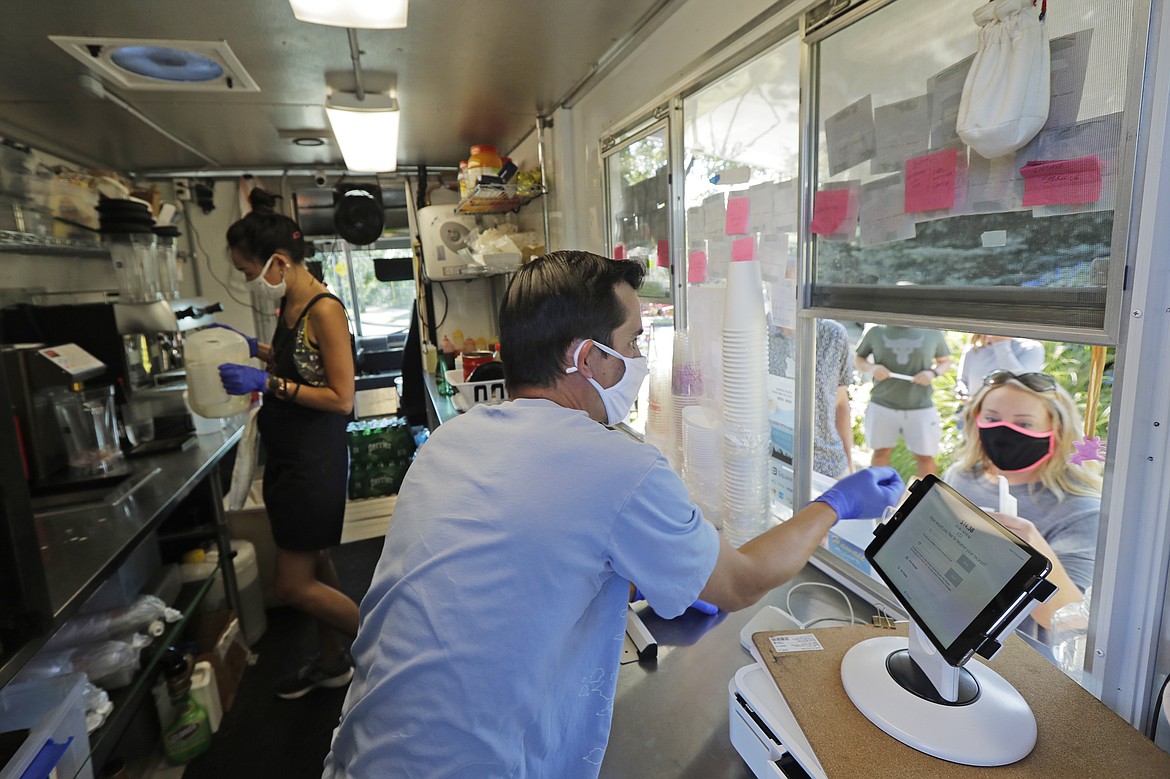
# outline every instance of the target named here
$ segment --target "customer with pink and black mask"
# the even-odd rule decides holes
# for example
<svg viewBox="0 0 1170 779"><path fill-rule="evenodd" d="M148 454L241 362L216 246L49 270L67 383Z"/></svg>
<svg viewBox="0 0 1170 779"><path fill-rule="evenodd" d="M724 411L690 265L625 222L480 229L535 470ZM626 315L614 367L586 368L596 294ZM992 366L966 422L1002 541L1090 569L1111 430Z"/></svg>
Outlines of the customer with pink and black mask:
<svg viewBox="0 0 1170 779"><path fill-rule="evenodd" d="M1098 528L1102 479L1098 462L1070 465L1069 458L1082 425L1074 400L1049 374L1034 372L1017 374L1001 370L988 374L965 410L966 439L954 466L948 470L943 479L979 507L998 507L998 476L1004 475L1018 504L1016 516L993 514L1003 525L1051 559L1054 569L1049 579L1060 588L1052 598L1032 611L1031 619L1040 629L1035 636L1045 641L1052 614L1063 605L1078 601L1092 582Z"/></svg>

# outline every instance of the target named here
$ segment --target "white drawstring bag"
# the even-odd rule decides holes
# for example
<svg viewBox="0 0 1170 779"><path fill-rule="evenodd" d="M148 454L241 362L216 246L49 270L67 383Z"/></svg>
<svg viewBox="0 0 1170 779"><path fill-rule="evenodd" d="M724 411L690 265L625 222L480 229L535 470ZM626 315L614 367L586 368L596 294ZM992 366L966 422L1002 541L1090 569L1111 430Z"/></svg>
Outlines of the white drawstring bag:
<svg viewBox="0 0 1170 779"><path fill-rule="evenodd" d="M957 132L960 138L983 157L991 159L1013 152L1027 144L1040 130L1047 120L1050 100L1050 50L1043 18L1046 10L1046 0L991 0L982 4L972 15L980 28L978 48L964 84L957 121Z"/></svg>

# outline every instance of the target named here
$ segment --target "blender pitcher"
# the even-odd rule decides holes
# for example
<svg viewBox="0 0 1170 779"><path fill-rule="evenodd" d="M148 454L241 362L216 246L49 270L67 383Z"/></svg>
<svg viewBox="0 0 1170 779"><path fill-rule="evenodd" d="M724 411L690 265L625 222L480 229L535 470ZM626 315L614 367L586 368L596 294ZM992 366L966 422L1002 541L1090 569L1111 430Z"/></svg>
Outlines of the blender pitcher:
<svg viewBox="0 0 1170 779"><path fill-rule="evenodd" d="M109 470L121 460L122 454L118 437L113 386L76 391L60 389L51 393L57 422L66 448L70 469L78 474L99 474Z"/></svg>

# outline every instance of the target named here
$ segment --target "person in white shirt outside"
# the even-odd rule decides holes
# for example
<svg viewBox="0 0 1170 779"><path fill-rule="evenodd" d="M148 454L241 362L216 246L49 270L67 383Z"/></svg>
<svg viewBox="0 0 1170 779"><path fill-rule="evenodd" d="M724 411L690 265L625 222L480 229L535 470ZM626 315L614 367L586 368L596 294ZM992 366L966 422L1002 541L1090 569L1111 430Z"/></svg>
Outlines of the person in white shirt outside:
<svg viewBox="0 0 1170 779"><path fill-rule="evenodd" d="M1041 342L1029 339L982 334L972 334L970 341L964 348L959 361L956 389L961 402L965 405L972 394L980 388L983 377L995 370L1004 370L1018 374L1043 371L1045 364L1045 348Z"/></svg>
<svg viewBox="0 0 1170 779"><path fill-rule="evenodd" d="M743 609L798 572L838 518L875 517L901 497L904 485L892 468L871 468L848 476L787 521L734 549L689 501L685 486L656 448L610 428L626 418L648 370L637 345L642 329L638 294L644 266L570 250L540 257L515 272L500 309L501 354L510 401L478 406L436 429L406 474L369 591L361 603L361 626L352 650L356 669L325 766L324 777L596 777L607 745L631 586L636 583L659 616L673 619L700 598L725 610Z"/></svg>

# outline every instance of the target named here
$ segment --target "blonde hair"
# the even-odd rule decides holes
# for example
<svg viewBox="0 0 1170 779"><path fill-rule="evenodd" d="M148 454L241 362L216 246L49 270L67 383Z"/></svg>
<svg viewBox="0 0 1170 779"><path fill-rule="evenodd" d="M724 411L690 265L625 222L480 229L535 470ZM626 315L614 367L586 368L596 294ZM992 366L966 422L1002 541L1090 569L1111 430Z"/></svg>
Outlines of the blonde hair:
<svg viewBox="0 0 1170 779"><path fill-rule="evenodd" d="M976 423L985 400L990 393L1006 385L1028 393L1044 401L1054 432L1053 455L1036 469L1032 484L1041 484L1055 495L1060 502L1067 495L1100 497L1102 486L1101 463L1092 461L1072 466L1068 461L1082 426L1081 417L1074 400L1064 388L1057 385L1053 391L1036 392L1013 378L1001 384L981 386L967 405L964 414L965 439L957 454L956 467L965 470L977 469L987 471L991 463L983 448Z"/></svg>

